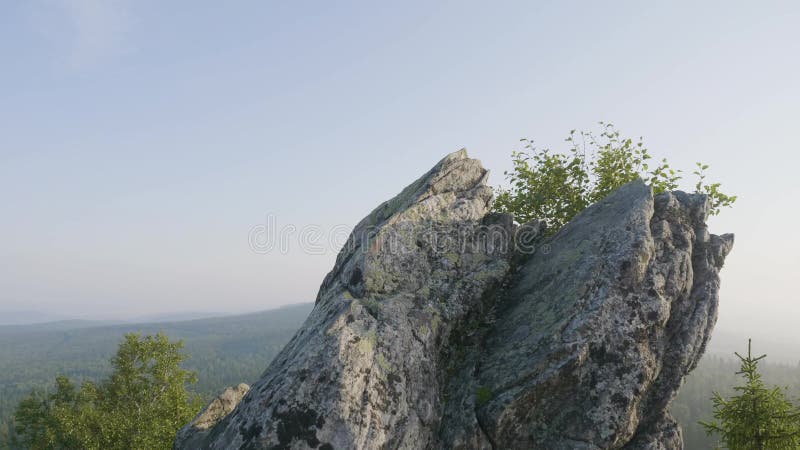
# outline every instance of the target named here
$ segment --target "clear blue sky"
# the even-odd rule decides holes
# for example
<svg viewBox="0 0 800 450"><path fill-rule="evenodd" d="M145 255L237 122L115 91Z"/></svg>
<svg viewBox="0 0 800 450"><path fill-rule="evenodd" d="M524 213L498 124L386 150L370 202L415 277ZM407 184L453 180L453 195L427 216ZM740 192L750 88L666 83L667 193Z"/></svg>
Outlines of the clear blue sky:
<svg viewBox="0 0 800 450"><path fill-rule="evenodd" d="M797 171L800 116L800 2L428 2L302 2L60 1L2 2L0 10L0 309L41 309L89 317L115 317L183 310L246 311L312 299L335 254L308 255L291 246L288 253L255 254L248 248L248 231L274 213L279 225L353 225L378 203L392 196L448 152L464 147L493 171L492 183L499 183L521 136L557 148L570 128L589 128L598 120L614 121L624 133L644 137L653 152L689 169L697 159L711 163L711 176L741 198L735 208L711 220L713 233L736 232L737 244L724 271L720 327L792 332L800 312L796 289L800 250Z"/></svg>

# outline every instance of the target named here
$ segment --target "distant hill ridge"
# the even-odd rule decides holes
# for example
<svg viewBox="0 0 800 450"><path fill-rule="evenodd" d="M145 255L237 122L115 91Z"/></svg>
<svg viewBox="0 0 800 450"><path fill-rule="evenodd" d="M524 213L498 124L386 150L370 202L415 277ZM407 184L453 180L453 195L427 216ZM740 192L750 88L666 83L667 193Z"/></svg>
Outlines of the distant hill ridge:
<svg viewBox="0 0 800 450"><path fill-rule="evenodd" d="M25 325L32 324L36 324L66 320L70 320L71 318L65 315L31 310L0 310L0 326Z"/></svg>
<svg viewBox="0 0 800 450"><path fill-rule="evenodd" d="M156 332L161 329L171 337L181 337L186 341L189 365L201 375L197 389L210 399L226 386L242 381L256 381L277 352L303 322L314 304L304 303L255 313L179 322L175 328L169 323L133 325L129 324L111 324L93 321L63 321L47 324L15 326L0 326L0 449L6 449L5 443L9 432L9 419L19 399L34 387L43 388L52 385L55 376L62 373L96 380L106 373L108 357L112 355L121 336L128 331ZM711 389L726 390L734 378L733 371L737 369L733 356L725 349L740 346L748 337L716 332L710 344L709 353L720 355L729 363L721 364L719 356L703 358L698 369L687 378L687 382L673 406L676 416L683 427L688 449L712 448L711 441L696 423L700 419L710 419L711 410L707 398ZM793 366L776 366L773 354L779 354L771 343L756 341L757 349L770 354L765 378L771 383L789 386L792 378L800 380L796 358L786 359ZM246 339L261 342L260 348L249 343L241 344ZM800 384L791 387L800 395Z"/></svg>
<svg viewBox="0 0 800 450"><path fill-rule="evenodd" d="M186 353L190 356L185 367L198 372L198 383L192 388L210 399L223 387L241 381L255 381L303 322L312 308L313 303L301 303L253 313L170 322L114 324L102 321L67 320L42 324L0 326L0 450L5 449L10 431L10 418L19 400L33 389L49 388L57 375L63 374L75 379L100 379L109 372L108 359L113 355L123 335L129 332L152 334L162 331L173 339L184 339Z"/></svg>
<svg viewBox="0 0 800 450"><path fill-rule="evenodd" d="M71 316L62 314L53 314L37 311L0 311L0 327L56 324L62 322L70 322L80 325L84 324L88 326L96 325L132 324L140 324L164 322L175 322L201 319L254 314L268 310L260 310L249 312L218 312L196 311L157 313L122 319L97 319Z"/></svg>

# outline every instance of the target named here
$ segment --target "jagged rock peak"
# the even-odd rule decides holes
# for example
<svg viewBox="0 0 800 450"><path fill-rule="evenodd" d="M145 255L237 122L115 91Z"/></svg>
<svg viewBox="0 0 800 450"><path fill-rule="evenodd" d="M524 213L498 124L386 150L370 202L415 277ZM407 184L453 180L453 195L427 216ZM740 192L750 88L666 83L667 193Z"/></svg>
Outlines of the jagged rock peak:
<svg viewBox="0 0 800 450"><path fill-rule="evenodd" d="M398 288L407 288L408 283L414 284L422 269L406 267L421 262L416 240L424 239L429 241L438 237L437 241L428 244L440 244L445 236L438 236L436 232L446 227L454 227L458 231L464 231L463 226L469 227L478 222L488 213L493 191L486 184L489 172L483 168L478 160L468 158L466 150L462 149L448 155L428 172L406 188L397 196L383 203L357 224L344 247L338 256L334 267L324 280L318 294L318 301L338 285L347 289L357 297L380 293L387 293ZM392 266L399 263L404 266Z"/></svg>
<svg viewBox="0 0 800 450"><path fill-rule="evenodd" d="M679 192L654 195L642 181L631 182L584 211L552 236L543 237L538 221L515 228L510 216L489 213L492 191L486 184L487 171L463 150L447 156L422 177L368 215L356 227L321 286L315 307L303 326L231 412L222 418L211 405L177 435L175 448L347 449L351 448L566 449L682 449L680 430L666 410L685 376L701 357L716 319L720 268L733 243L732 235L714 236L705 227L708 203L704 196ZM523 233L525 246L517 245Z"/></svg>

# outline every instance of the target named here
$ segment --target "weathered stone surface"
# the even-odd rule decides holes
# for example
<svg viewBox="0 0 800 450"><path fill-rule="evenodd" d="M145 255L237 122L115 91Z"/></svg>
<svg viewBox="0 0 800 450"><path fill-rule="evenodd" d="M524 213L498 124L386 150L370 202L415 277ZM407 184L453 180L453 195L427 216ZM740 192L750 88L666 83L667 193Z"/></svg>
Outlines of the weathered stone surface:
<svg viewBox="0 0 800 450"><path fill-rule="evenodd" d="M509 289L500 292L496 300L498 315L496 325L471 349L459 376L448 383L460 406L446 413L440 432L443 447L481 448L487 445L497 448L591 449L622 448L681 448L680 432L666 411L685 375L694 367L705 348L717 316L718 271L733 242L732 235L710 236L704 223L708 208L705 196L671 192L653 198L649 187L634 181L583 212L548 240L513 273ZM474 419L456 411L471 407L477 412ZM482 392L486 401L474 403L475 392ZM475 435L475 420L484 434Z"/></svg>
<svg viewBox="0 0 800 450"><path fill-rule="evenodd" d="M437 378L440 349L451 331L469 311L477 309L481 298L505 276L509 268L507 242L513 228L510 217L487 214L493 192L486 184L487 171L463 150L447 156L429 172L391 200L381 205L357 225L320 289L315 307L303 326L234 411L202 438L202 448L379 448L383 446L423 448L434 440L442 402ZM190 448L181 437L176 442L177 447ZM493 232L502 235L494 240Z"/></svg>
<svg viewBox="0 0 800 450"><path fill-rule="evenodd" d="M180 430L177 435L176 440L183 442L186 447L197 447L209 429L218 423L219 421L232 412L250 388L247 384L241 383L234 387L228 387L197 414L194 419Z"/></svg>
<svg viewBox="0 0 800 450"><path fill-rule="evenodd" d="M515 228L509 216L488 213L492 192L485 184L487 172L463 151L451 154L393 199L381 205L358 224L321 287L316 304L306 323L232 412L205 430L190 424L179 433L175 448L313 448L610 449L681 449L681 431L666 409L683 380L703 353L717 314L720 267L733 242L732 235L711 236L704 225L708 209L706 197L676 192L656 196L641 182L630 183L586 210L551 237L543 238L539 221Z"/></svg>

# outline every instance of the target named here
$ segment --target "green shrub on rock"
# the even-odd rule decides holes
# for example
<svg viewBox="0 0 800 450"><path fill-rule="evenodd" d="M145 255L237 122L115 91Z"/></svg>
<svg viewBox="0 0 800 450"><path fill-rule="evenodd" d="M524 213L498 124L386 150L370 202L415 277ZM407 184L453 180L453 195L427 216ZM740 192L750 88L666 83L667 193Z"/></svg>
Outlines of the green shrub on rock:
<svg viewBox="0 0 800 450"><path fill-rule="evenodd" d="M510 184L508 189L498 188L494 208L497 212L511 213L520 224L537 218L547 221L549 230L556 231L578 213L591 204L603 198L619 187L638 178L643 179L656 193L678 189L683 172L670 166L665 158L655 162L641 139L635 140L621 136L619 131L610 123L600 122L600 133L571 130L565 141L570 145L566 152L554 152L549 149L537 147L532 140L522 139L524 150L512 152L513 169L505 174ZM730 206L736 201L736 196L730 196L720 191L720 183L707 183L705 172L709 166L698 162L693 173L698 179L694 192L706 194L711 202L711 215L719 214L721 208Z"/></svg>

